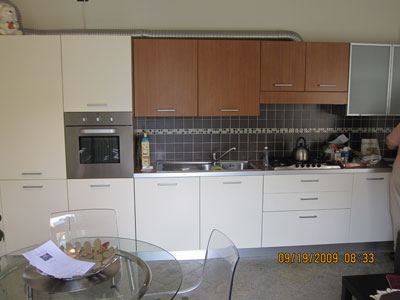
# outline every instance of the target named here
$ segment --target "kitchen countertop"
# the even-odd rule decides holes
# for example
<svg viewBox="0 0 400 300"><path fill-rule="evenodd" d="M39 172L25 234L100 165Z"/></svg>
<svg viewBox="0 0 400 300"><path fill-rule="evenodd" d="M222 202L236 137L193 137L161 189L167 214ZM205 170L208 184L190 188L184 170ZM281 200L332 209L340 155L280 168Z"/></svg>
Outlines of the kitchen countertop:
<svg viewBox="0 0 400 300"><path fill-rule="evenodd" d="M388 172L392 172L392 167L386 161L382 161L375 165L366 167L365 167L334 169L324 170L279 170L275 171L270 167L264 167L261 161L254 162L259 169L257 170L233 171L197 171L163 172L156 172L156 163L153 164L153 170L144 172L139 169L135 169L134 178L152 178L185 177L196 177L231 176L235 176L278 175L314 174L335 174L358 173L367 173Z"/></svg>

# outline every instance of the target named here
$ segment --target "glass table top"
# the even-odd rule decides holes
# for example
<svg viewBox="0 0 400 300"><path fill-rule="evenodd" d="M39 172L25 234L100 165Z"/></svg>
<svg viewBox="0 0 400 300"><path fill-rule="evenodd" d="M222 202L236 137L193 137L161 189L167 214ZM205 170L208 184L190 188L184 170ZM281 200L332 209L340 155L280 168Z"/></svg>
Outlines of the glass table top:
<svg viewBox="0 0 400 300"><path fill-rule="evenodd" d="M179 262L167 251L149 243L131 239L119 238L119 248L118 259L103 271L95 275L74 280L62 280L44 275L31 266L21 254L40 246L37 245L16 251L0 257L0 299L14 300L23 300L50 299L54 300L83 299L91 299L95 300L106 299L140 299L147 295L155 295L158 300L173 299L180 287L182 280L182 272Z"/></svg>

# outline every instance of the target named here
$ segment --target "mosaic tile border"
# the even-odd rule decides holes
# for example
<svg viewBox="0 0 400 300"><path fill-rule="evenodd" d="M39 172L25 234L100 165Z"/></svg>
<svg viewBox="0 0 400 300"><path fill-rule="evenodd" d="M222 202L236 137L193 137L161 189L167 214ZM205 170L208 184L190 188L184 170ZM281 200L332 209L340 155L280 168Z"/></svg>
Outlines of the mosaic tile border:
<svg viewBox="0 0 400 300"><path fill-rule="evenodd" d="M365 128L344 128L241 128L209 129L139 129L135 132L141 134L146 131L150 135L179 135L192 134L196 135L211 134L272 134L277 133L281 134L304 133L384 133L386 134L391 132L394 128L387 127Z"/></svg>

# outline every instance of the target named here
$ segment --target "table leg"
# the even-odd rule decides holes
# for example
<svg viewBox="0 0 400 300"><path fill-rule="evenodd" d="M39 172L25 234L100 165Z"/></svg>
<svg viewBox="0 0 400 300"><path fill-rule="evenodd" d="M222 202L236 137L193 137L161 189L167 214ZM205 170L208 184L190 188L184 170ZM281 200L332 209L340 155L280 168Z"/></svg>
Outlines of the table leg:
<svg viewBox="0 0 400 300"><path fill-rule="evenodd" d="M343 285L342 284L342 289L341 300L352 300L352 295L347 288Z"/></svg>
<svg viewBox="0 0 400 300"><path fill-rule="evenodd" d="M33 289L31 287L27 286L27 300L33 300Z"/></svg>
<svg viewBox="0 0 400 300"><path fill-rule="evenodd" d="M126 260L127 264L127 266L129 277L129 281L132 295L136 294L135 293L135 285L133 277L132 273L133 274L131 262L130 260Z"/></svg>

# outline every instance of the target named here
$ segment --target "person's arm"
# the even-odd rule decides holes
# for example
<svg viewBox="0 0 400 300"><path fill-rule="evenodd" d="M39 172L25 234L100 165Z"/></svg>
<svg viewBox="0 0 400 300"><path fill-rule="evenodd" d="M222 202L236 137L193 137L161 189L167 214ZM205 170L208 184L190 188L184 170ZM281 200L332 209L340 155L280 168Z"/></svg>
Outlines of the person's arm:
<svg viewBox="0 0 400 300"><path fill-rule="evenodd" d="M396 128L386 137L386 143L389 149L393 149L391 150L398 148L400 144L400 124L398 124Z"/></svg>

